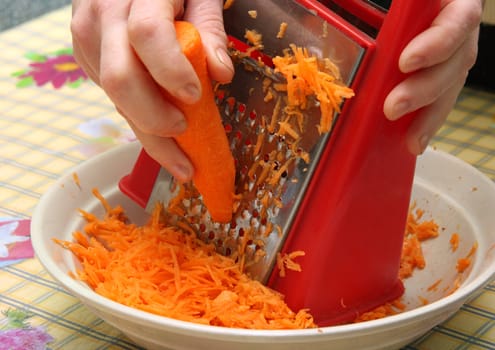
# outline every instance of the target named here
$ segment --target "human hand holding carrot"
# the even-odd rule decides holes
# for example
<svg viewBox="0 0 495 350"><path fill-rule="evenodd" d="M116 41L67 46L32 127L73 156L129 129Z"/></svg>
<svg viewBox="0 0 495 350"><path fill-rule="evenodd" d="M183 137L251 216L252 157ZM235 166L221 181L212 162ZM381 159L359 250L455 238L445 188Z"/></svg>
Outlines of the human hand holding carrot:
<svg viewBox="0 0 495 350"><path fill-rule="evenodd" d="M233 77L233 68L226 52L226 37L223 27L222 10L223 0L188 0L186 10L182 0L73 0L73 20L71 25L76 59L92 79L103 88L120 112L128 121L148 153L177 178L184 181L191 179L194 171L191 163L171 137L181 134L186 128L183 115L170 100L164 99L160 92L162 88L186 103L192 103L199 98L199 82L190 65L180 51L173 26L174 19L184 19L193 23L200 31L207 54L208 68L211 78L220 82L227 82ZM481 15L481 0L443 0L441 12L434 21L432 26L412 40L402 53L399 64L400 70L411 75L391 91L384 104L384 112L389 120L395 120L412 111L422 109L410 128L407 142L412 153L417 154L421 153L448 115L464 83L468 71L474 63L477 51L478 27Z"/></svg>
<svg viewBox="0 0 495 350"><path fill-rule="evenodd" d="M186 9L182 0L73 0L73 17L71 25L75 59L87 73L106 93L115 105L117 109L126 119L148 153L178 179L184 181L192 178L194 170L190 160L172 138L184 132L187 127L183 112L169 99L163 97L163 89L179 101L189 105L199 100L202 92L200 82L192 66L182 52L176 37L174 23L175 19L184 19L194 24L200 31L206 54L209 74L212 79L221 82L229 82L233 75L233 67L226 50L226 37L223 27L222 0L188 0Z"/></svg>

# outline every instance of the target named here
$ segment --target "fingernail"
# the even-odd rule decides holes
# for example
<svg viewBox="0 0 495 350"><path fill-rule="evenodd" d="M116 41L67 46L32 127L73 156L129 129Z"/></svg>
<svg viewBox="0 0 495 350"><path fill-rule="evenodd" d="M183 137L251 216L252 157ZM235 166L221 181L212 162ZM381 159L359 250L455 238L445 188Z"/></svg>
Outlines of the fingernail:
<svg viewBox="0 0 495 350"><path fill-rule="evenodd" d="M191 102L191 103L195 102L199 100L201 96L201 92L195 84L188 84L178 90L178 97L185 102Z"/></svg>
<svg viewBox="0 0 495 350"><path fill-rule="evenodd" d="M187 127L187 123L186 121L182 116L178 121L171 125L169 131L172 137L173 136L178 135L183 133L186 129Z"/></svg>
<svg viewBox="0 0 495 350"><path fill-rule="evenodd" d="M231 59L227 52L223 49L220 48L216 50L216 55L218 60L227 68L231 71L233 72L234 70Z"/></svg>
<svg viewBox="0 0 495 350"><path fill-rule="evenodd" d="M407 59L403 68L403 71L406 73L414 71L424 67L425 63L425 61L423 57L419 56L413 56L408 59Z"/></svg>
<svg viewBox="0 0 495 350"><path fill-rule="evenodd" d="M187 166L183 164L176 164L172 167L173 175L178 181L182 183L186 182L190 180L192 176L192 169L191 169Z"/></svg>
<svg viewBox="0 0 495 350"><path fill-rule="evenodd" d="M426 149L428 145L430 140L430 136L428 134L424 134L418 139L419 153L417 154L423 154Z"/></svg>
<svg viewBox="0 0 495 350"><path fill-rule="evenodd" d="M408 112L409 112L410 107L410 103L406 101L402 101L395 104L393 110L393 117L392 115L390 119L393 120L397 120Z"/></svg>

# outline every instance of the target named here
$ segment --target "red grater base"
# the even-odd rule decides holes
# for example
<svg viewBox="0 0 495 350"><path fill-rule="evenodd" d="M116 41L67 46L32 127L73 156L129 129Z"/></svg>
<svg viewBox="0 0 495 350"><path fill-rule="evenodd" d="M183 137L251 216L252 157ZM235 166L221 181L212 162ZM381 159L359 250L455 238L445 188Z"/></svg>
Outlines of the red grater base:
<svg viewBox="0 0 495 350"><path fill-rule="evenodd" d="M352 321L357 315L402 296L403 286L398 276L406 220L409 207L416 158L408 151L405 140L408 128L414 115L410 115L394 122L388 121L383 114L383 103L390 90L405 77L398 69L398 59L405 45L418 33L427 28L439 10L439 2L403 1L394 1L381 27L377 38L366 43L366 38L361 42L368 47L366 56L352 86L356 92L356 97L346 103L333 132L338 137L332 137L320 160L282 251L289 252L299 250L309 252L298 261L303 267L303 272L289 272L281 279L276 272L272 273L269 284L273 288L285 294L287 303L294 308L309 308L318 324L323 326ZM324 16L328 13L325 8L319 8L320 15ZM420 10L422 16L410 18ZM351 1L355 6L358 1Z"/></svg>

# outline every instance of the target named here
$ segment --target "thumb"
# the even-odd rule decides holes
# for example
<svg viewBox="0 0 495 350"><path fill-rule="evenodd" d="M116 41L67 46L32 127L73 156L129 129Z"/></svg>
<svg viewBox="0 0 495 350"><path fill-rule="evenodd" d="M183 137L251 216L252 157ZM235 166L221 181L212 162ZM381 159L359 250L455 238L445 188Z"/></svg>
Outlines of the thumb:
<svg viewBox="0 0 495 350"><path fill-rule="evenodd" d="M224 29L223 20L223 0L188 0L184 15L184 19L194 24L200 33L203 43L207 58L208 68L212 79L222 83L226 83L231 81L234 73L234 68L231 60L227 52L227 36Z"/></svg>

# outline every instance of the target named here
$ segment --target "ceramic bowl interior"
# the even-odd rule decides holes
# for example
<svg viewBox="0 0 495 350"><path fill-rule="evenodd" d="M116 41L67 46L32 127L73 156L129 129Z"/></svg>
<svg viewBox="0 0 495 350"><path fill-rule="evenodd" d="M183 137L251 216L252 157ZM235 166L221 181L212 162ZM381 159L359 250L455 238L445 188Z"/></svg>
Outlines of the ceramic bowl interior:
<svg viewBox="0 0 495 350"><path fill-rule="evenodd" d="M424 209L426 218L433 218L442 227L440 236L425 243L423 247L427 265L425 269L416 271L405 283L406 291L403 299L407 307L405 312L382 319L360 323L306 330L290 330L272 331L233 329L200 325L176 320L151 314L116 303L95 293L86 285L70 277L68 272L76 270L77 263L70 253L53 243L52 238L70 240L73 231L81 228L84 223L77 210L80 208L97 215L103 214L103 208L90 191L96 187L112 205L122 204L132 221L143 224L146 219L144 211L119 191L117 184L123 175L129 173L140 149L139 143L131 143L111 150L83 163L59 179L40 200L32 219L32 240L37 257L53 278L95 313L123 332L138 344L149 349L271 349L398 349L417 338L453 314L470 298L493 278L495 270L495 186L493 182L471 166L452 156L429 148L418 160L412 198L418 207ZM475 242L479 245L472 266L460 276L456 269L456 260L466 256ZM459 248L453 253L449 242L451 235L456 232L461 236ZM457 278L461 281L459 288L451 292ZM74 179L74 172L79 177L79 184Z"/></svg>

